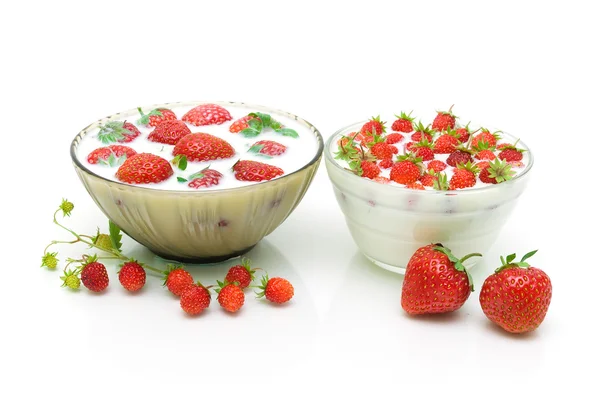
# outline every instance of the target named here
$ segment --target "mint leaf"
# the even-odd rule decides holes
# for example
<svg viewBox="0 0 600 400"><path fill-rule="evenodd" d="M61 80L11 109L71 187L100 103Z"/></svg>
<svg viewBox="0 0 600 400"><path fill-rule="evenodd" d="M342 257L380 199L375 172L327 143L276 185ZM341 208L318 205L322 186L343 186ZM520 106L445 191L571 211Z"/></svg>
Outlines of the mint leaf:
<svg viewBox="0 0 600 400"><path fill-rule="evenodd" d="M260 153L260 152L264 147L264 145L260 144L254 144L256 145L252 145L248 150L248 152L256 153Z"/></svg>
<svg viewBox="0 0 600 400"><path fill-rule="evenodd" d="M281 128L283 129L276 130L276 132L284 136L288 136L290 137L297 138L299 137L298 133L294 130L289 128Z"/></svg>
<svg viewBox="0 0 600 400"><path fill-rule="evenodd" d="M244 137L249 138L258 136L261 132L260 130L256 130L252 128L247 128L239 132L244 136Z"/></svg>
<svg viewBox="0 0 600 400"><path fill-rule="evenodd" d="M272 118L271 117L269 114L259 113L261 112L257 112L248 114L256 117L259 118L263 125L266 126L270 126Z"/></svg>
<svg viewBox="0 0 600 400"><path fill-rule="evenodd" d="M110 220L109 221L109 233L111 241L113 247L119 251L121 250L122 244L121 240L122 238L121 229L115 224Z"/></svg>
<svg viewBox="0 0 600 400"><path fill-rule="evenodd" d="M177 181L181 183L187 182L188 180L182 177L177 177Z"/></svg>

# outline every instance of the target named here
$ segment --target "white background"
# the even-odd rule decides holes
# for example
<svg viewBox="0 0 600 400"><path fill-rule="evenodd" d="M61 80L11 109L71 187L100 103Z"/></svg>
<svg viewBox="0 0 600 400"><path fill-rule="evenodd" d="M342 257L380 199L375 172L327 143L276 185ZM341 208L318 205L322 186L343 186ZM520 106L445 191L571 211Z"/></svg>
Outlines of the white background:
<svg viewBox="0 0 600 400"><path fill-rule="evenodd" d="M1 398L98 398L188 396L192 398L291 398L357 395L368 398L391 396L462 398L597 393L598 331L598 202L593 193L598 181L599 112L598 23L589 1L418 2L148 1L139 3L107 0L100 2L12 2L4 6L0 16L1 50L0 129L3 137L2 250L0 392ZM496 243L473 273L477 288L463 308L450 316L410 319L400 308L401 277L372 266L360 255L350 237L322 165L308 193L293 215L250 254L256 265L292 280L297 294L287 307L274 307L249 297L239 315L225 315L215 302L200 318L187 318L159 280L150 276L144 292L130 296L119 286L114 265L109 266L111 286L102 296L60 288L59 272L39 268L43 248L52 239L66 238L51 222L51 215L63 196L76 204L70 226L90 233L107 222L76 178L68 153L70 141L81 128L103 116L142 105L173 101L210 99L252 102L295 112L317 126L325 138L340 127L385 111L446 108L454 103L456 112L522 137L535 153L534 178ZM478 304L479 286L504 254L540 249L532 262L550 275L555 290L547 318L535 333L523 336L505 334L487 321ZM194 271L195 277L207 282L223 276L230 263ZM125 251L150 263L155 261L150 253L128 238ZM61 247L60 257L75 256L86 249Z"/></svg>

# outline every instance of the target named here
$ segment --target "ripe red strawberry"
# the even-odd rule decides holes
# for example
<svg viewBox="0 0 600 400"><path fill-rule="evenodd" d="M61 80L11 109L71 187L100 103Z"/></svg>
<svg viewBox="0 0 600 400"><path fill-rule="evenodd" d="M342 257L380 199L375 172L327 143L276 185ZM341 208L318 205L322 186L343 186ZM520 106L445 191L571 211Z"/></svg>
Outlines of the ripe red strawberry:
<svg viewBox="0 0 600 400"><path fill-rule="evenodd" d="M385 143L392 145L401 142L404 138L404 136L402 134L395 132L393 132L385 136Z"/></svg>
<svg viewBox="0 0 600 400"><path fill-rule="evenodd" d="M468 141L470 137L473 132L469 129L469 127L470 121L465 127L457 128L456 131L457 137L458 135L459 142L464 143Z"/></svg>
<svg viewBox="0 0 600 400"><path fill-rule="evenodd" d="M411 183L407 185L405 185L406 188L418 190L425 190L425 188L423 184L417 181L418 182Z"/></svg>
<svg viewBox="0 0 600 400"><path fill-rule="evenodd" d="M370 136L381 135L386 132L385 123L381 121L379 116L372 118L366 123L361 127L360 133L364 136Z"/></svg>
<svg viewBox="0 0 600 400"><path fill-rule="evenodd" d="M371 154L373 154L378 160L391 159L395 153L394 151L395 149L397 153L397 148L384 142L378 142L373 145L370 149Z"/></svg>
<svg viewBox="0 0 600 400"><path fill-rule="evenodd" d="M481 169L481 171L479 174L479 178L482 182L491 184L495 184L503 182L511 179L515 173L512 169L510 164L508 164L501 160L497 159L490 163L485 169Z"/></svg>
<svg viewBox="0 0 600 400"><path fill-rule="evenodd" d="M179 120L165 120L157 125L153 131L149 134L148 139L153 142L157 142L165 144L174 145L182 138L192 132L184 122Z"/></svg>
<svg viewBox="0 0 600 400"><path fill-rule="evenodd" d="M438 111L436 116L432 124L432 128L437 131L445 131L450 129L454 129L456 120L457 117L452 113L453 104L448 111Z"/></svg>
<svg viewBox="0 0 600 400"><path fill-rule="evenodd" d="M486 161L488 160L484 161L481 161L475 164L480 171L481 171L488 168L490 165L490 161Z"/></svg>
<svg viewBox="0 0 600 400"><path fill-rule="evenodd" d="M428 161L433 160L435 156L434 154L433 145L426 139L424 139L419 142L415 143L411 148L411 150L416 156L421 158L424 161Z"/></svg>
<svg viewBox="0 0 600 400"><path fill-rule="evenodd" d="M417 142L408 142L404 144L404 148L405 152L411 152L414 146Z"/></svg>
<svg viewBox="0 0 600 400"><path fill-rule="evenodd" d="M243 258L242 263L231 267L228 271L224 281L235 283L237 282L240 288L244 289L249 286L254 279L254 274L256 270L251 268L250 264L250 260Z"/></svg>
<svg viewBox="0 0 600 400"><path fill-rule="evenodd" d="M486 160L490 161L495 159L497 157L494 153L494 147L489 145L490 144L484 141L479 141L476 146L471 146L472 150L476 153L474 158L481 160Z"/></svg>
<svg viewBox="0 0 600 400"><path fill-rule="evenodd" d="M204 310L209 307L211 300L211 295L207 287L203 286L199 281L195 284L193 283L184 290L180 298L180 306L187 314L194 315L200 314Z"/></svg>
<svg viewBox="0 0 600 400"><path fill-rule="evenodd" d="M143 267L136 261L133 260L122 264L118 274L121 285L127 290L133 292L140 290L145 284L146 280L146 273Z"/></svg>
<svg viewBox="0 0 600 400"><path fill-rule="evenodd" d="M386 169L391 168L394 164L393 160L390 158L382 160L379 163L379 167L382 169Z"/></svg>
<svg viewBox="0 0 600 400"><path fill-rule="evenodd" d="M126 159L116 172L116 176L119 181L128 183L137 184L159 183L167 179L174 174L170 163L163 158L153 154L147 153L139 153Z"/></svg>
<svg viewBox="0 0 600 400"><path fill-rule="evenodd" d="M279 277L269 278L267 273L261 280L261 286L258 288L262 291L256 293L258 298L265 297L270 301L279 304L289 301L294 295L294 287L288 280Z"/></svg>
<svg viewBox="0 0 600 400"><path fill-rule="evenodd" d="M455 167L459 164L465 164L468 162L473 162L472 153L469 149L460 145L446 158L446 164Z"/></svg>
<svg viewBox="0 0 600 400"><path fill-rule="evenodd" d="M224 107L214 104L202 104L193 108L183 115L182 119L183 121L195 126L200 126L217 124L221 124L232 119L230 114Z"/></svg>
<svg viewBox="0 0 600 400"><path fill-rule="evenodd" d="M169 265L167 270L163 272L165 279L162 285L167 287L170 292L177 296L181 296L183 292L189 288L194 285L194 280L191 274L187 271L181 266Z"/></svg>
<svg viewBox="0 0 600 400"><path fill-rule="evenodd" d="M158 108L151 110L148 114L144 114L141 108L139 106L137 109L141 117L136 121L138 125L143 125L153 127L157 126L164 121L177 120L177 116L172 110L165 108Z"/></svg>
<svg viewBox="0 0 600 400"><path fill-rule="evenodd" d="M508 162L519 162L524 158L522 153L526 150L516 148L516 144L514 145L504 146L498 155L498 159L499 158Z"/></svg>
<svg viewBox="0 0 600 400"><path fill-rule="evenodd" d="M92 291L96 292L100 292L106 289L109 283L109 278L105 266L101 263L97 261L97 257L94 256L88 259L86 264L83 268L81 272L81 281L85 287Z"/></svg>
<svg viewBox="0 0 600 400"><path fill-rule="evenodd" d="M481 132L473 137L471 144L471 148L476 148L483 143L487 143L490 148L495 147L500 136L498 135L499 131L492 133L488 130L483 127Z"/></svg>
<svg viewBox="0 0 600 400"><path fill-rule="evenodd" d="M274 141L268 140L260 140L251 145L248 151L253 153L260 154L268 156L278 156L282 154L287 150L286 146L280 143Z"/></svg>
<svg viewBox="0 0 600 400"><path fill-rule="evenodd" d="M367 178L372 179L376 178L382 172L375 162L366 160L362 160L360 164L360 168L355 171L359 176Z"/></svg>
<svg viewBox="0 0 600 400"><path fill-rule="evenodd" d="M502 265L491 275L485 280L481 289L479 299L484 314L493 322L509 332L514 333L523 333L532 331L539 327L545 318L551 301L552 293L552 285L549 276L542 270L531 266L525 261L535 254L537 250L526 254L519 262L514 262L517 254L511 254L505 259L501 257Z"/></svg>
<svg viewBox="0 0 600 400"><path fill-rule="evenodd" d="M419 180L423 186L432 187L436 178L436 172L432 169L428 169L419 179Z"/></svg>
<svg viewBox="0 0 600 400"><path fill-rule="evenodd" d="M398 157L398 161L393 166L390 173L390 179L397 183L407 185L416 182L421 176L422 167L421 160L412 153L409 153Z"/></svg>
<svg viewBox="0 0 600 400"><path fill-rule="evenodd" d="M479 172L478 168L470 162L464 164L458 164L454 173L450 181L449 186L450 190L454 190L472 187L476 184L476 176Z"/></svg>
<svg viewBox="0 0 600 400"><path fill-rule="evenodd" d="M392 125L392 130L400 132L409 133L413 131L413 125L414 117L411 117L412 111L408 114L401 112L400 116L396 115L394 116L398 119L394 121Z"/></svg>
<svg viewBox="0 0 600 400"><path fill-rule="evenodd" d="M230 133L238 133L245 129L249 128L249 121L255 119L259 119L253 115L247 115L233 122L229 128Z"/></svg>
<svg viewBox="0 0 600 400"><path fill-rule="evenodd" d="M205 161L232 158L235 154L235 150L228 142L216 136L206 133L192 133L185 136L178 141L173 150L173 156L185 155L188 161Z"/></svg>
<svg viewBox="0 0 600 400"><path fill-rule="evenodd" d="M226 311L231 312L237 312L243 305L245 301L245 296L242 288L236 284L227 282L228 281L223 282L217 281L220 288L221 289L217 289L218 295L217 299L219 303Z"/></svg>
<svg viewBox="0 0 600 400"><path fill-rule="evenodd" d="M132 124L126 121L109 121L99 127L98 138L103 144L108 144L116 142L125 143L130 142L136 138L142 133Z"/></svg>
<svg viewBox="0 0 600 400"><path fill-rule="evenodd" d="M446 169L447 165L447 164L440 160L431 160L427 165L427 170L432 169L436 172L441 172Z"/></svg>
<svg viewBox="0 0 600 400"><path fill-rule="evenodd" d="M496 149L497 150L503 150L504 148L513 146L512 144L508 143L499 143L501 144L497 144Z"/></svg>
<svg viewBox="0 0 600 400"><path fill-rule="evenodd" d="M128 158L138 153L135 150L127 146L121 145L110 145L105 147L101 147L94 150L87 156L87 160L90 164L103 163L111 166L118 165L122 158Z"/></svg>
<svg viewBox="0 0 600 400"><path fill-rule="evenodd" d="M429 141L429 142L433 142L433 138L434 132L430 127L430 125L426 126L425 127L421 121L419 121L415 126L415 131L411 136L411 140L415 142L419 142L425 139Z"/></svg>
<svg viewBox="0 0 600 400"><path fill-rule="evenodd" d="M452 131L448 131L436 139L434 143L434 152L437 154L449 154L453 152L459 144L458 137Z"/></svg>
<svg viewBox="0 0 600 400"><path fill-rule="evenodd" d="M388 184L391 183L391 180L388 178L381 176L379 176L375 178L374 177L373 181L384 184Z"/></svg>
<svg viewBox="0 0 600 400"><path fill-rule="evenodd" d="M462 263L469 258L475 256L482 256L478 253L473 253L459 259L453 255L449 249L438 243L424 246L416 250L407 265L402 288L401 303L403 309L410 314L426 314L443 313L455 311L462 307L473 290L472 278Z"/></svg>
<svg viewBox="0 0 600 400"><path fill-rule="evenodd" d="M233 165L232 170L234 171L234 175L237 180L244 181L253 181L258 182L272 179L284 174L284 172L281 168L268 164L255 161L243 160L239 160Z"/></svg>
<svg viewBox="0 0 600 400"><path fill-rule="evenodd" d="M421 182L423 186L432 187L437 190L442 191L448 190L449 186L446 173L435 172L431 168L420 178L420 182Z"/></svg>
<svg viewBox="0 0 600 400"><path fill-rule="evenodd" d="M206 188L217 185L219 184L220 180L224 176L218 171L214 170L207 167L200 171L191 175L188 179L188 187L196 189L202 188Z"/></svg>

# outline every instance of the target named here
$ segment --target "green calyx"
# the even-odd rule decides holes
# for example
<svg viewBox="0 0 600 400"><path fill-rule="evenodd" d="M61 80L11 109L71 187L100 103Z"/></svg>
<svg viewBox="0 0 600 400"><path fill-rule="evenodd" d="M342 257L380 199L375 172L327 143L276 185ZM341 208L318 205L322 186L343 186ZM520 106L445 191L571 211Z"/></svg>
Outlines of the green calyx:
<svg viewBox="0 0 600 400"><path fill-rule="evenodd" d="M358 154L358 150L355 146L354 141L355 138L358 133L355 133L352 137L348 136L342 136L341 141L346 141L346 143L342 145L343 144L338 144L338 151L334 154L334 158L349 162L351 159L356 158Z"/></svg>
<svg viewBox="0 0 600 400"><path fill-rule="evenodd" d="M215 288L215 292L218 293L225 287L231 285L239 286L239 282L235 281L234 282L230 282L226 280L222 281L217 280L217 284L218 288Z"/></svg>
<svg viewBox="0 0 600 400"><path fill-rule="evenodd" d="M268 114L257 112L247 114L253 118L247 121L249 127L244 129L240 132L244 137L249 138L258 136L264 129L269 128L281 135L295 138L299 137L298 133L294 130L286 127L281 123L273 118Z"/></svg>
<svg viewBox="0 0 600 400"><path fill-rule="evenodd" d="M119 121L110 121L101 126L97 137L102 143L107 144L121 141L127 136L132 135L134 133L124 127L125 122Z"/></svg>
<svg viewBox="0 0 600 400"><path fill-rule="evenodd" d="M53 253L46 252L42 257L42 263L41 267L46 267L50 269L55 269L57 266L59 261L57 257L58 253L56 252L51 252Z"/></svg>
<svg viewBox="0 0 600 400"><path fill-rule="evenodd" d="M127 159L127 155L125 154L124 154L119 157L117 157L113 150L107 159L100 159L98 160L99 164L107 165L108 166L113 167L121 165Z"/></svg>
<svg viewBox="0 0 600 400"><path fill-rule="evenodd" d="M386 122L381 120L380 116L379 115L375 117L373 117L368 121L373 122L375 122L381 125L382 133L385 133L386 131L386 125L385 127ZM377 133L375 132L370 132L374 135Z"/></svg>
<svg viewBox="0 0 600 400"><path fill-rule="evenodd" d="M151 110L148 114L144 114L140 106L137 109L140 114L141 117L136 121L137 124L142 125L148 125L150 121L150 116L157 116L162 117L163 115L160 109L155 109Z"/></svg>
<svg viewBox="0 0 600 400"><path fill-rule="evenodd" d="M490 145L487 141L478 141L476 145L474 146L472 146L472 151L473 150L476 152L480 152L486 150L495 151L495 146Z"/></svg>
<svg viewBox="0 0 600 400"><path fill-rule="evenodd" d="M433 136L435 133L431 127L431 125L430 124L426 126L423 125L422 121L417 122L414 127L415 132L428 134L429 135Z"/></svg>
<svg viewBox="0 0 600 400"><path fill-rule="evenodd" d="M254 280L254 276L256 269L252 269L251 266L251 260L248 258L244 257L241 261L241 265L249 274L251 279L249 280L253 281Z"/></svg>
<svg viewBox="0 0 600 400"><path fill-rule="evenodd" d="M435 178L433 184L433 188L436 190L441 191L445 191L449 190L449 184L448 179L446 173L442 172L438 172L434 174Z"/></svg>
<svg viewBox="0 0 600 400"><path fill-rule="evenodd" d="M187 157L185 155L179 154L178 153L171 161L172 164L182 171L186 169L188 165Z"/></svg>
<svg viewBox="0 0 600 400"><path fill-rule="evenodd" d="M516 254L514 253L507 256L506 259L502 256L501 257L502 266L495 270L495 273L498 273L506 269L516 267L528 269L531 265L525 261L536 254L538 250L534 250L529 252L523 256L519 262L513 262L516 258Z"/></svg>
<svg viewBox="0 0 600 400"><path fill-rule="evenodd" d="M457 168L466 170L474 174L476 174L480 172L480 170L478 166L470 161L466 162L468 163L461 163L457 164Z"/></svg>
<svg viewBox="0 0 600 400"><path fill-rule="evenodd" d="M372 138L373 138L372 141L371 141L367 143L367 147L370 148L374 146L376 144L385 142L385 140L381 135L375 134L374 134Z"/></svg>
<svg viewBox="0 0 600 400"><path fill-rule="evenodd" d="M424 147L432 149L434 148L434 144L433 143L428 141L427 138L423 137L422 138L420 141L413 144L413 148L418 147Z"/></svg>
<svg viewBox="0 0 600 400"><path fill-rule="evenodd" d="M415 117L411 117L412 111L408 114L407 114L403 111L401 111L400 116L396 115L393 115L398 119L400 119L408 121L412 123L414 121Z"/></svg>
<svg viewBox="0 0 600 400"><path fill-rule="evenodd" d="M74 208L74 204L65 199L63 199L59 207L59 209L63 212L63 216L70 216L72 211Z"/></svg>
<svg viewBox="0 0 600 400"><path fill-rule="evenodd" d="M268 273L264 273L266 274L261 278L261 283L259 287L257 288L261 291L255 292L256 296L256 298L261 298L265 296L265 293L267 285L269 280Z"/></svg>
<svg viewBox="0 0 600 400"><path fill-rule="evenodd" d="M471 253L459 259L451 253L450 249L447 248L440 244L436 244L433 248L433 250L441 252L447 256L449 260L453 263L454 267L457 271L466 273L468 279L469 287L472 292L474 291L474 286L472 278L470 274L466 269L463 263L470 258L477 256L480 257L483 255L479 253Z"/></svg>
<svg viewBox="0 0 600 400"><path fill-rule="evenodd" d="M516 172L512 170L512 166L504 161L505 160L496 159L492 161L487 169L487 171L490 177L491 178L495 179L497 183L505 182L512 179Z"/></svg>
<svg viewBox="0 0 600 400"><path fill-rule="evenodd" d="M452 109L454 106L453 104L449 109L448 111L442 111L436 110L437 114L448 115L454 118L457 118L457 116L452 113Z"/></svg>
<svg viewBox="0 0 600 400"><path fill-rule="evenodd" d="M61 281L62 279L63 283L60 287L67 287L75 290L79 288L80 286L81 281L80 280L79 275L81 271L79 269L71 270L73 269L69 269L65 271L63 276L61 276Z"/></svg>
<svg viewBox="0 0 600 400"><path fill-rule="evenodd" d="M164 280L163 282L163 286L165 286L169 276L171 272L178 269L185 270L183 266L184 265L167 264L166 268L167 269L163 271Z"/></svg>

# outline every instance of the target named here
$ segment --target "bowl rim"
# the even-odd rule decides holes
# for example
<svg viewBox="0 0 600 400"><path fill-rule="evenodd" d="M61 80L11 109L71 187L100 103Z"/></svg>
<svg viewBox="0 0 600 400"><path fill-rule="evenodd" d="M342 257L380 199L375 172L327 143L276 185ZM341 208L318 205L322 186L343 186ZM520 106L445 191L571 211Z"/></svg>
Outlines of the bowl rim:
<svg viewBox="0 0 600 400"><path fill-rule="evenodd" d="M330 149L333 140L344 132L368 122L368 120L363 120L348 125L334 132L326 141L324 151L326 160L344 173L346 173L358 182L360 181L367 182L367 185L378 185L378 187L387 188L382 190L396 190L402 192L407 192L424 195L463 195L482 192L487 190L498 189L499 185L487 185L483 187L469 189L451 190L440 191L436 190L419 190L393 185L388 185L360 177L353 173L349 170L342 167L334 158ZM529 146L520 139L507 132L502 131L503 134L508 136L513 139L518 139L519 143L524 147L529 154L529 162L521 174L514 178L504 183L510 183L518 181L530 171L534 163L534 157Z"/></svg>
<svg viewBox="0 0 600 400"><path fill-rule="evenodd" d="M300 168L288 174L266 181L254 183L249 185L231 188L193 191L191 190L176 190L160 189L149 187L144 187L109 179L99 175L87 168L77 157L76 150L80 141L87 135L89 130L104 122L115 120L122 114L137 113L138 107L112 114L108 116L91 123L79 131L71 142L70 147L70 152L71 158L76 167L88 174L102 180L115 185L124 189L129 189L146 191L153 193L161 192L170 194L191 195L213 195L221 193L229 193L237 191L251 190L253 188L275 182L292 176L310 167L321 159L324 149L324 139L320 132L313 124L302 118L292 113L276 108L251 103L231 101L180 101L178 102L172 102L141 106L141 108L168 108L176 106L197 106L203 104L215 104L223 106L231 105L236 106L241 106L258 110L276 113L286 116L306 125L309 130L313 132L317 140L318 148L313 158L306 164Z"/></svg>

